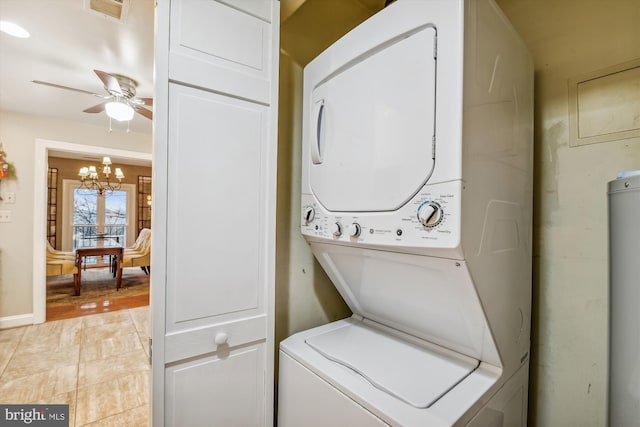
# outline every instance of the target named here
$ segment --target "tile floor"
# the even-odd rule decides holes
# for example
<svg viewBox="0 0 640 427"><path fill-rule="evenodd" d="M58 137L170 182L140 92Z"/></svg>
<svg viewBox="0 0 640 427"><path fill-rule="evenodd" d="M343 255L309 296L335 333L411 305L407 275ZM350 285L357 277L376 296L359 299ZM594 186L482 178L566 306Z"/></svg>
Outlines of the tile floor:
<svg viewBox="0 0 640 427"><path fill-rule="evenodd" d="M150 372L148 340L149 320L149 306L56 321L31 326L0 331L0 402L7 404L46 403L70 405L70 426L149 426L149 376Z"/></svg>

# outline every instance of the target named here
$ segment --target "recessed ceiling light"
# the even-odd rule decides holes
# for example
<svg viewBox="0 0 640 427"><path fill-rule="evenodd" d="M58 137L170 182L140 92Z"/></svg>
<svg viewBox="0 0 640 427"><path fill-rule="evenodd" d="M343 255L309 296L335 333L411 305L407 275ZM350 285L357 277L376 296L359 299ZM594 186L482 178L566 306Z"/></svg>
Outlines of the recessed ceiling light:
<svg viewBox="0 0 640 427"><path fill-rule="evenodd" d="M26 38L30 37L30 33L19 25L9 21L0 21L0 31L12 36L20 38Z"/></svg>

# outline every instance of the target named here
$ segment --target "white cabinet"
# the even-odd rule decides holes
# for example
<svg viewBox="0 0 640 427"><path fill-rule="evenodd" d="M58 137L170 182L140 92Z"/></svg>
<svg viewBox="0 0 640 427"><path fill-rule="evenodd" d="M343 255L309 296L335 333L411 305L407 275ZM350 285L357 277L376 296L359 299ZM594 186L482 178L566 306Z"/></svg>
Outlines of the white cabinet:
<svg viewBox="0 0 640 427"><path fill-rule="evenodd" d="M264 367L265 351L264 343L231 350L219 351L210 356L168 367L166 374L167 404L166 425L185 426L210 426L239 427L265 425L265 406L272 403L266 401L262 387L253 387L252 384L262 384ZM197 388L197 392L184 392Z"/></svg>
<svg viewBox="0 0 640 427"><path fill-rule="evenodd" d="M274 35L274 28L279 31L279 13L274 13L274 9L279 10L279 2L271 0L216 1L212 0L188 0L176 1L172 0L171 12L169 50L169 78L173 81L207 88L260 102L267 103L271 101L273 77L277 77L277 70L272 69L273 62L278 60L278 49L272 51Z"/></svg>
<svg viewBox="0 0 640 427"><path fill-rule="evenodd" d="M152 253L152 328L153 332L152 413L154 426L250 426L271 425L273 421L275 209L279 3L274 0L247 0L240 2L208 0L163 0L157 5L155 122L154 127L154 207Z"/></svg>

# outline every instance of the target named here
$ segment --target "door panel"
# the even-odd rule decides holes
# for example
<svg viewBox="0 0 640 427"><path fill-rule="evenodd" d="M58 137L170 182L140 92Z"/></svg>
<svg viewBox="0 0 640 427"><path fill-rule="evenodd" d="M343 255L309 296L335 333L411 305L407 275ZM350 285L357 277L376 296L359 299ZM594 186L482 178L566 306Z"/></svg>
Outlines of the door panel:
<svg viewBox="0 0 640 427"><path fill-rule="evenodd" d="M271 22L272 7L271 2L263 0L244 0L240 1L234 0L217 0L229 6L245 12L249 14L264 20L267 22Z"/></svg>
<svg viewBox="0 0 640 427"><path fill-rule="evenodd" d="M171 104L169 133L168 196L169 201L167 251L169 258L175 261L167 265L167 280L180 285L167 288L167 328L169 332L192 326L184 323L234 313L241 316L263 312L263 300L261 291L264 275L261 262L263 237L261 233L263 212L259 190L262 180L263 149L266 145L267 107L171 83L169 95Z"/></svg>
<svg viewBox="0 0 640 427"><path fill-rule="evenodd" d="M248 388L245 384L263 383L264 359L264 343L232 351L227 347L219 350L215 355L195 361L173 366L167 369L166 379L167 395L167 420L169 425L196 427L208 427L212 426L239 427L261 425L265 402L260 388Z"/></svg>
<svg viewBox="0 0 640 427"><path fill-rule="evenodd" d="M272 10L272 1L228 2L232 7L214 0L189 0L191 1L172 2L169 75L172 80L209 88L262 102L269 103L271 72L271 25L263 16Z"/></svg>
<svg viewBox="0 0 640 427"><path fill-rule="evenodd" d="M157 2L154 128L153 210L152 273L152 423L154 427L175 426L267 426L273 424L274 340L275 202L277 135L277 92L279 37L279 2L275 0L166 0Z"/></svg>
<svg viewBox="0 0 640 427"><path fill-rule="evenodd" d="M168 334L165 341L166 347L165 358L167 363L173 362L203 354L213 353L220 347L216 342L216 337L222 337L221 333L226 337L226 341L223 345L230 347L234 347L242 345L249 342L256 342L264 340L265 332L267 328L267 315L262 315L228 322L212 324L204 327L197 328L184 332Z"/></svg>

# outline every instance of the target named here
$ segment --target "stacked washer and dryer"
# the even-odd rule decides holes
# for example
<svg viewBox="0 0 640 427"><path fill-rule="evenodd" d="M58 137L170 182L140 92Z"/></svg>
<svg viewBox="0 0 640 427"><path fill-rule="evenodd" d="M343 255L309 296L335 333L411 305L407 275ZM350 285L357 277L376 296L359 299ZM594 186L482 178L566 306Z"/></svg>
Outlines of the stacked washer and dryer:
<svg viewBox="0 0 640 427"><path fill-rule="evenodd" d="M530 353L533 120L533 66L528 50L493 0L398 0L348 33L304 68L303 108L302 232L319 262L353 312L352 317L295 334L281 343L278 418L279 427L392 425L397 426L526 426L528 377Z"/></svg>

